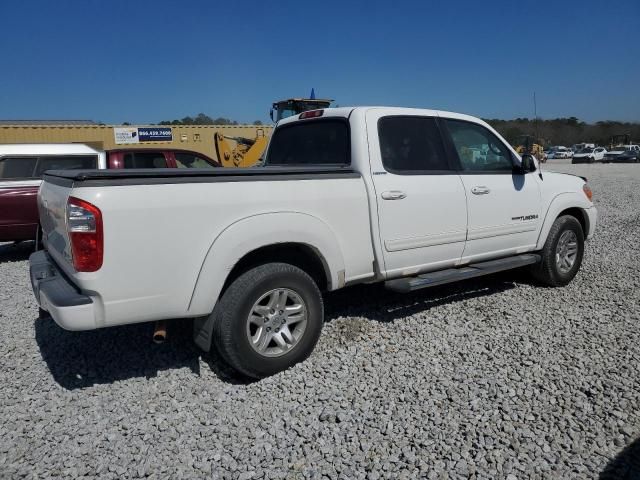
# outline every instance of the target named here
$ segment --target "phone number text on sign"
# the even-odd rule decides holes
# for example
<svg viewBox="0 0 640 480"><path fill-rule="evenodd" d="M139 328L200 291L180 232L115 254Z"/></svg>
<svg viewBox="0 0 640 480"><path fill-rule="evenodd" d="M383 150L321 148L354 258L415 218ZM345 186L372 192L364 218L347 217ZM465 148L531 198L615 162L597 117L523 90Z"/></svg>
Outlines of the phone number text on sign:
<svg viewBox="0 0 640 480"><path fill-rule="evenodd" d="M138 127L138 136L140 141L172 141L172 128L154 128Z"/></svg>

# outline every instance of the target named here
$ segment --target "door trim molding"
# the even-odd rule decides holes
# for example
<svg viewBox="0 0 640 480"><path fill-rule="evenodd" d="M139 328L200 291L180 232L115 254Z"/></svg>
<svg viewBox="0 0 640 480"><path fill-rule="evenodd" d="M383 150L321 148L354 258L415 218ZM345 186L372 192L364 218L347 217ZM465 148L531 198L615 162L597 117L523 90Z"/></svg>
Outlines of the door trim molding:
<svg viewBox="0 0 640 480"><path fill-rule="evenodd" d="M448 232L424 236L404 238L385 241L385 249L389 252L393 252L434 246L453 243L462 242L466 241L466 231L456 231L454 232Z"/></svg>

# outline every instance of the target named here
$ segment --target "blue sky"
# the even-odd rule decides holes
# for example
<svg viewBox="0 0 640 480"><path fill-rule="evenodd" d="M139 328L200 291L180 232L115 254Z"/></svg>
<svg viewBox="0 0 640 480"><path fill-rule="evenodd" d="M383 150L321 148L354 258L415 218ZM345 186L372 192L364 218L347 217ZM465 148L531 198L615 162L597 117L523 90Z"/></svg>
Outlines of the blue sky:
<svg viewBox="0 0 640 480"><path fill-rule="evenodd" d="M586 121L610 119L640 122L640 1L454 1L276 1L123 1L22 0L0 2L2 63L0 78L0 119L88 118L108 123L150 123L201 113L244 121L267 120L272 100L308 94L312 86L319 97L334 98L339 105L395 105L446 109L491 118L533 117L532 94L537 91L539 117L575 116Z"/></svg>

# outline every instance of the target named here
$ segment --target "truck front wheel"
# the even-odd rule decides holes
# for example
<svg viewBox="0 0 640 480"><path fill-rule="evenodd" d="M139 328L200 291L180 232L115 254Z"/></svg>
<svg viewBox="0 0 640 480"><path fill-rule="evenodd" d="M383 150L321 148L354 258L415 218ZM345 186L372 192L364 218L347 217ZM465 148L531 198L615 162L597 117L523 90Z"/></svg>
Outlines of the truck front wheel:
<svg viewBox="0 0 640 480"><path fill-rule="evenodd" d="M545 244L541 253L542 259L540 263L533 266L533 274L536 279L545 285L554 287L567 285L576 276L581 264L584 252L584 234L581 224L574 216L564 215L556 219L547 237Z"/></svg>
<svg viewBox="0 0 640 480"><path fill-rule="evenodd" d="M226 362L239 372L254 378L262 378L286 369L306 359L314 348L319 338L324 318L322 297L317 285L309 275L297 267L284 263L269 263L251 269L242 274L231 283L222 296L213 313L213 340L217 349Z"/></svg>

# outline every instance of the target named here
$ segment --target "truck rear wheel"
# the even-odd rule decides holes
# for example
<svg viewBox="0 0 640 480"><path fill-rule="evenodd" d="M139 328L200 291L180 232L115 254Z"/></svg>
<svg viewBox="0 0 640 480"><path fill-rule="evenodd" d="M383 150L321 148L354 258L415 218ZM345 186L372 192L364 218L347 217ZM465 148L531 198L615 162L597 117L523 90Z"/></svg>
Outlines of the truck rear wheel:
<svg viewBox="0 0 640 480"><path fill-rule="evenodd" d="M213 340L217 349L226 362L236 370L250 377L262 378L286 369L306 359L313 350L319 338L324 318L322 297L317 285L309 275L297 267L283 263L270 263L253 268L242 274L231 283L222 296L213 313Z"/></svg>
<svg viewBox="0 0 640 480"><path fill-rule="evenodd" d="M545 285L555 287L567 285L576 276L581 264L584 252L584 234L581 224L574 216L565 215L556 219L549 233L541 254L543 260L533 267L532 273L535 278Z"/></svg>

